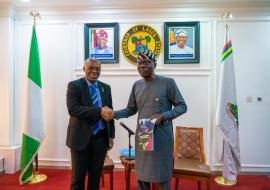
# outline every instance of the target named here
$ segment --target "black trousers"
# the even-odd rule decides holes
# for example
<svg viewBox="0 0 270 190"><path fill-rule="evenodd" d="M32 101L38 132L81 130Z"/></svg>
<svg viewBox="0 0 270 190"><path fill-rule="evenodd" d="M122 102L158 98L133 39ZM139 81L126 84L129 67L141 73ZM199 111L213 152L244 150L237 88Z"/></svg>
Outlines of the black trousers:
<svg viewBox="0 0 270 190"><path fill-rule="evenodd" d="M88 174L88 190L99 190L100 178L102 173L104 161L107 151L107 147L105 134L101 131L96 135L91 137L91 139L87 147L84 149L80 151L72 150L71 148L72 173L71 183L70 188L72 190L84 190L85 188L85 180L87 172Z"/></svg>

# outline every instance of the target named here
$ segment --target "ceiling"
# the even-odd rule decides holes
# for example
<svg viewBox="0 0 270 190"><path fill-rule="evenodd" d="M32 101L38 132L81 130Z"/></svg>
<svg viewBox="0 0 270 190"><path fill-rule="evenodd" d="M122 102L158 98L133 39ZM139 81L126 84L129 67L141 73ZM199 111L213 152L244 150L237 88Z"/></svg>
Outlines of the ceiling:
<svg viewBox="0 0 270 190"><path fill-rule="evenodd" d="M111 0L31 0L31 2L23 2L20 0L0 0L0 4L7 3L14 5L18 7L47 6L53 7L58 6L80 6L103 7L137 7L135 8L142 7L165 7L184 6L201 5L199 6L220 5L227 5L231 6L235 4L239 6L244 5L248 5L252 6L254 5L261 6L270 5L270 0L147 0L149 1L142 0Z"/></svg>
<svg viewBox="0 0 270 190"><path fill-rule="evenodd" d="M142 9L149 8L170 8L187 7L191 8L196 7L228 7L233 8L240 7L245 7L249 8L253 7L270 8L270 0L146 0L132 0L134 1L128 0L32 0L29 2L23 2L20 0L0 0L0 4L9 4L13 5L18 8L46 7L53 8L62 7L79 8L77 7L84 8L89 8L93 9L98 8L108 8L106 9L115 8L123 8L121 9L130 8Z"/></svg>

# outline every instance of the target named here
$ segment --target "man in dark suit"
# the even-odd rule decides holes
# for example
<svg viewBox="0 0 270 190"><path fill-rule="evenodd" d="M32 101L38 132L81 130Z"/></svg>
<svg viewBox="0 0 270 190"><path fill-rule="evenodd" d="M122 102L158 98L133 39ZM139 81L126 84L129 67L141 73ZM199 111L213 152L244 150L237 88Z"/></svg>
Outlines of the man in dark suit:
<svg viewBox="0 0 270 190"><path fill-rule="evenodd" d="M71 190L84 190L84 187L86 174L88 174L88 190L98 190L100 179L107 150L111 149L113 145L113 140L115 133L114 120L110 120L114 117L112 110L112 99L110 86L98 80L99 76L100 76L101 66L100 62L96 59L86 59L83 69L85 74L85 77L69 82L67 92L66 100L68 110L70 117L68 126L66 144L70 149L71 153L72 169Z"/></svg>

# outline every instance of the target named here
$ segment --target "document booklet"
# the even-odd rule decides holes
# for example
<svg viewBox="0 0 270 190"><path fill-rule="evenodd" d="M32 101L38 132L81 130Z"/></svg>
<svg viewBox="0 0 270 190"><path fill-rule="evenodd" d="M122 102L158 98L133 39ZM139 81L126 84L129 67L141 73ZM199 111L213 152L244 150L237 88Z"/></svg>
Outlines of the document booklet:
<svg viewBox="0 0 270 190"><path fill-rule="evenodd" d="M151 120L149 118L147 119L141 119L139 120L138 135L139 142L138 146L138 150L141 151L153 151L154 149L154 130L156 118Z"/></svg>

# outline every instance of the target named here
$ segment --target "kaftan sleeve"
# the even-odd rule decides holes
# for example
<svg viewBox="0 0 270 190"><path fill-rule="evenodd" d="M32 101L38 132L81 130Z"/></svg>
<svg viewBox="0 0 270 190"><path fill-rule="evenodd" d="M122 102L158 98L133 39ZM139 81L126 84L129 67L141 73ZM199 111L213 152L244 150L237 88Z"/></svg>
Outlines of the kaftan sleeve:
<svg viewBox="0 0 270 190"><path fill-rule="evenodd" d="M170 110L162 113L162 115L164 120L171 120L183 114L187 111L187 106L176 84L174 79L170 79L168 82L168 89L167 87L168 92L169 100L173 106L173 109Z"/></svg>
<svg viewBox="0 0 270 190"><path fill-rule="evenodd" d="M118 119L123 118L127 118L137 113L138 108L137 107L135 95L135 91L136 85L135 83L132 88L132 91L131 91L127 107L123 109L115 111L115 118Z"/></svg>

